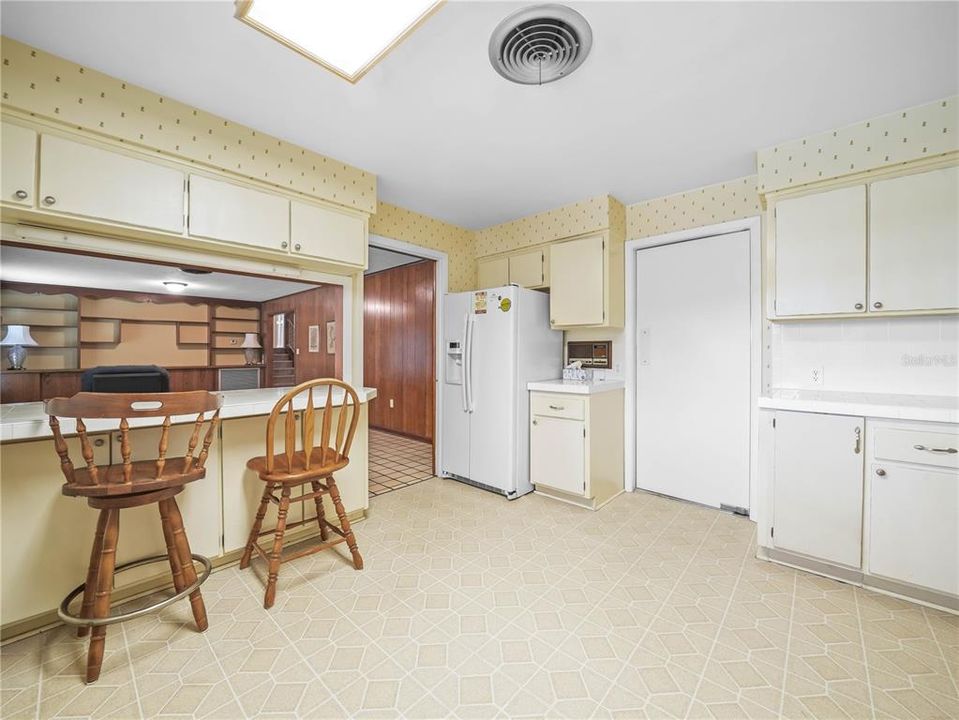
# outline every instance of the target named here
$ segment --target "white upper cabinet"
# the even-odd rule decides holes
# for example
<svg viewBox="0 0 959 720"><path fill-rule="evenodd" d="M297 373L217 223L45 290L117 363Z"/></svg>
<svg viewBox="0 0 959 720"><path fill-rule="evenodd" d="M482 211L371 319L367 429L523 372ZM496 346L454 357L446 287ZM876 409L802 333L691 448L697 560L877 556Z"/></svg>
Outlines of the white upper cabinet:
<svg viewBox="0 0 959 720"><path fill-rule="evenodd" d="M36 164L37 156L37 134L33 129L5 122L0 124L0 198L3 202L31 206L35 205Z"/></svg>
<svg viewBox="0 0 959 720"><path fill-rule="evenodd" d="M189 193L189 235L199 237L208 238L281 251L288 252L290 237L290 200L281 196L198 175L191 175Z"/></svg>
<svg viewBox="0 0 959 720"><path fill-rule="evenodd" d="M367 263L367 230L365 220L360 216L316 205L292 201L291 206L290 226L292 250L294 254L306 255L342 264L365 267Z"/></svg>
<svg viewBox="0 0 959 720"><path fill-rule="evenodd" d="M604 235L598 235L585 238L555 243L550 246L550 317L552 326L603 325L606 321L606 307L608 302L607 261Z"/></svg>
<svg viewBox="0 0 959 720"><path fill-rule="evenodd" d="M775 315L780 316L866 312L866 190L864 184L781 201L775 207Z"/></svg>
<svg viewBox="0 0 959 720"><path fill-rule="evenodd" d="M508 270L509 282L528 288L535 288L542 287L545 283L545 250L540 249L532 251L509 256L508 261Z"/></svg>
<svg viewBox="0 0 959 720"><path fill-rule="evenodd" d="M509 284L509 265L507 257L497 257L479 261L477 265L477 283L479 289L485 289L495 287L500 287Z"/></svg>
<svg viewBox="0 0 959 720"><path fill-rule="evenodd" d="M959 308L959 166L875 182L870 187L869 305L872 312L950 309Z"/></svg>
<svg viewBox="0 0 959 720"><path fill-rule="evenodd" d="M42 135L41 139L39 207L53 211L181 234L184 228L184 173L170 167L53 135Z"/></svg>

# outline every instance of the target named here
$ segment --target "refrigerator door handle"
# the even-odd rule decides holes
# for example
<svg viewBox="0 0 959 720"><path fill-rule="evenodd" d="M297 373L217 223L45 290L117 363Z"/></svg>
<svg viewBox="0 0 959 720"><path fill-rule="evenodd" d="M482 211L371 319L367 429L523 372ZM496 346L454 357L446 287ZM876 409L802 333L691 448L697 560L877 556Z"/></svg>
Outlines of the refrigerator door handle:
<svg viewBox="0 0 959 720"><path fill-rule="evenodd" d="M465 362L464 373L464 384L466 388L467 411L471 413L474 411L473 399L472 376L472 360L474 317L470 312L467 316L466 345L464 351Z"/></svg>
<svg viewBox="0 0 959 720"><path fill-rule="evenodd" d="M464 316L464 327L463 331L464 345L462 359L461 395L464 412L469 412L468 391L468 374L469 370L467 349L468 345L469 319L469 314Z"/></svg>

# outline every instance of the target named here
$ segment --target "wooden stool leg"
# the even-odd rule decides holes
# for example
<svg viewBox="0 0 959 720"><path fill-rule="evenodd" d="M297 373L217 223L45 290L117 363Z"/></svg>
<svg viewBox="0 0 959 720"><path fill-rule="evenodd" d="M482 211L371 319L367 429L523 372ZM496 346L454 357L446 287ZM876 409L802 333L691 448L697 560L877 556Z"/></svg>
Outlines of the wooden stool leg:
<svg viewBox="0 0 959 720"><path fill-rule="evenodd" d="M330 494L348 546L351 552L354 566L357 571L363 569L363 560L359 552L358 547L344 508L334 479L331 475L327 480L327 484Z"/></svg>
<svg viewBox="0 0 959 720"><path fill-rule="evenodd" d="M80 614L80 617L90 617L94 603L104 536L108 516L106 510L101 510L98 517L98 522L93 544ZM83 637L89 634L91 626L79 626L77 630L78 637Z"/></svg>
<svg viewBox="0 0 959 720"><path fill-rule="evenodd" d="M266 483L265 487L261 500L247 544L239 565L240 569L245 569L250 565L254 545L258 540L259 535L265 515L274 487L273 483Z"/></svg>
<svg viewBox="0 0 959 720"><path fill-rule="evenodd" d="M165 501L159 501L158 506L161 519L161 523L166 545L168 559L173 577L174 587L176 592L180 592L183 588L187 586L184 580L183 572L176 546L175 534L169 511L169 507Z"/></svg>
<svg viewBox="0 0 959 720"><path fill-rule="evenodd" d="M325 513L323 502L323 497L318 495L314 499L316 507L317 517L321 540L328 541L329 532L326 526ZM311 481L312 492L319 493L321 489L321 485L318 479Z"/></svg>
<svg viewBox="0 0 959 720"><path fill-rule="evenodd" d="M102 618L108 616L112 589L119 529L119 509L101 509L101 518L104 530L96 578L96 589L91 610L91 618ZM94 682L99 678L105 648L106 626L93 627L89 646L86 676L86 683Z"/></svg>
<svg viewBox="0 0 959 720"><path fill-rule="evenodd" d="M161 513L165 513L173 536L175 549L178 556L182 576L183 588L193 584L197 579L197 574L193 561L187 535L183 524L182 517L175 499L171 497L161 501ZM208 621L204 602L199 587L189 595L193 613L198 630L203 633L208 627Z"/></svg>
<svg viewBox="0 0 959 720"><path fill-rule="evenodd" d="M275 531L273 547L270 556L268 568L268 578L264 601L264 608L268 609L273 606L275 599L276 587L281 559L281 554L288 510L290 504L291 486L284 485L280 499L277 525Z"/></svg>

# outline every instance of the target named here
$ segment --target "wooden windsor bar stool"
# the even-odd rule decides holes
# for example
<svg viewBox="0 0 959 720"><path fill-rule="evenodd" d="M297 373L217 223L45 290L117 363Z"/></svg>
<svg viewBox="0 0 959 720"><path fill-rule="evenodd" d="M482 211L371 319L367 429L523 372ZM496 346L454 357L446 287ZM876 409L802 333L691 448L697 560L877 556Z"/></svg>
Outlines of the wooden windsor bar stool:
<svg viewBox="0 0 959 720"><path fill-rule="evenodd" d="M85 636L92 629L87 661L86 682L91 683L99 678L105 647L106 626L153 612L189 595L198 631L206 630L208 624L205 607L199 588L209 575L212 567L209 559L191 552L182 517L175 498L186 484L205 477L205 463L219 423L220 396L203 391L172 393L79 393L69 398L55 398L44 402L66 483L62 487L63 495L85 497L89 505L100 511L86 582L72 591L61 604L58 615L66 623L78 626L78 636ZM164 560L168 561L172 572L175 595L132 612L111 615L109 609L114 573ZM158 503L167 554L142 559L116 566L120 509ZM97 466L85 422L92 419L119 419L121 463ZM132 461L129 419L164 416L156 459ZM172 416L196 414L196 418L184 457L167 457ZM84 466L74 467L60 423L61 418L74 419ZM70 613L69 604L82 593L83 599L79 614ZM206 415L213 411L201 443L200 439ZM193 561L203 564L203 573L199 578Z"/></svg>
<svg viewBox="0 0 959 720"><path fill-rule="evenodd" d="M356 570L363 569L363 563L333 475L349 465L349 454L359 418L359 401L356 391L349 385L336 379L317 379L300 384L288 391L275 405L269 417L266 432L266 455L253 458L246 465L266 484L240 565L241 569L248 568L254 550L268 563L268 575L263 606L268 609L274 604L280 564L330 548L343 542L347 543ZM315 501L321 543L281 557L285 531L315 521L309 518L287 524L287 516L291 502L311 500ZM324 390L326 394L319 423L321 428L319 447L315 443L316 409L314 405L314 390ZM260 531L267 509L271 502L279 506L275 530ZM284 417L284 452L276 455L274 444L276 425L282 413ZM329 494L340 523L339 528L326 520L322 498ZM297 399L305 396L300 437L301 449L296 450L295 414L298 410ZM259 537L274 535L272 550L266 553L258 543ZM342 402L334 404L334 389L343 390ZM293 487L300 488L301 495L291 497ZM308 482L311 487L310 493L301 490ZM339 537L329 540L330 530ZM335 436L333 432L334 414L336 418ZM281 490L279 498L274 494L277 489Z"/></svg>

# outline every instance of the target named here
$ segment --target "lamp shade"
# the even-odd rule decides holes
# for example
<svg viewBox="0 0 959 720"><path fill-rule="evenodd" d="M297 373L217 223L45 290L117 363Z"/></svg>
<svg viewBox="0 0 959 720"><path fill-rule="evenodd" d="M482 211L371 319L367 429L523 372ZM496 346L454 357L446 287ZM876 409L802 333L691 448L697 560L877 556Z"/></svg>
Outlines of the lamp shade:
<svg viewBox="0 0 959 720"><path fill-rule="evenodd" d="M5 336L0 342L0 346L38 346L37 342L30 334L30 328L26 325L9 325Z"/></svg>
<svg viewBox="0 0 959 720"><path fill-rule="evenodd" d="M250 348L261 348L261 345L259 341L256 333L245 333L244 339L240 347L245 349Z"/></svg>

